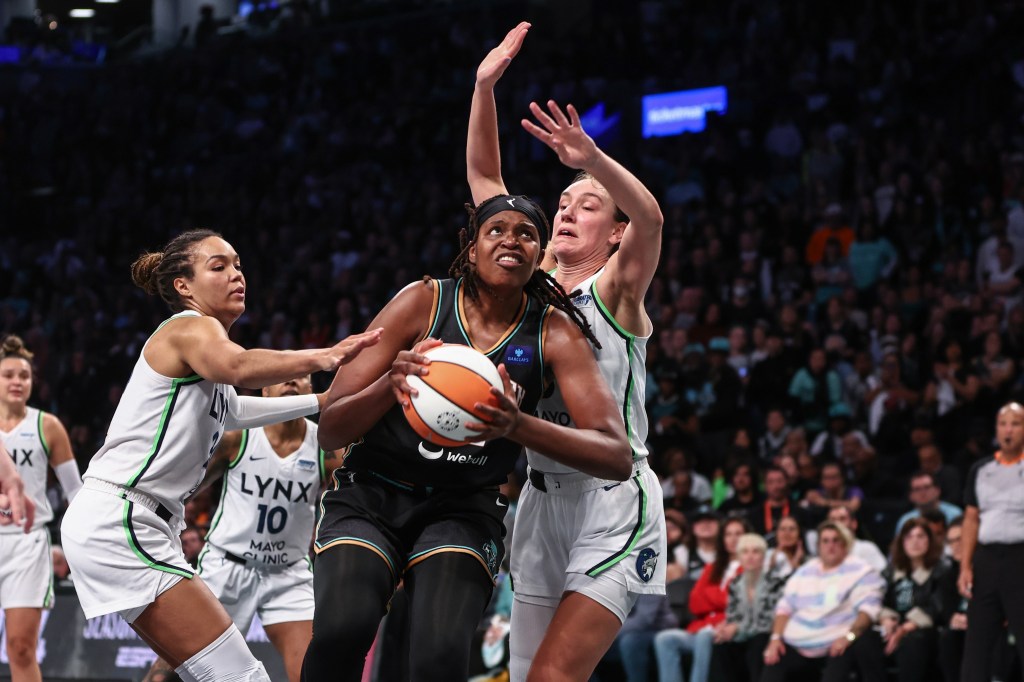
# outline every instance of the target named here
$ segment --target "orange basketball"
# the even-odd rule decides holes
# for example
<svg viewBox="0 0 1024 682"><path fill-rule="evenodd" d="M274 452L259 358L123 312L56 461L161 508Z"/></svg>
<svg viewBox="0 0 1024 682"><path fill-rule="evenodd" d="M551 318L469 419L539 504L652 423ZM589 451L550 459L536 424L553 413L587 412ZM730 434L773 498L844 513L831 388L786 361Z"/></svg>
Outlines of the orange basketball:
<svg viewBox="0 0 1024 682"><path fill-rule="evenodd" d="M454 344L446 344L426 351L425 355L431 359L428 374L422 376L412 375L407 377L408 383L419 392L417 396L410 396L409 406L404 407L404 413L410 425L419 436L437 445L455 447L471 442L478 436L478 432L466 428L464 423L484 421L483 416L473 411L476 403L498 404L490 392L492 386L501 389L503 385L495 365L483 354L469 346Z"/></svg>

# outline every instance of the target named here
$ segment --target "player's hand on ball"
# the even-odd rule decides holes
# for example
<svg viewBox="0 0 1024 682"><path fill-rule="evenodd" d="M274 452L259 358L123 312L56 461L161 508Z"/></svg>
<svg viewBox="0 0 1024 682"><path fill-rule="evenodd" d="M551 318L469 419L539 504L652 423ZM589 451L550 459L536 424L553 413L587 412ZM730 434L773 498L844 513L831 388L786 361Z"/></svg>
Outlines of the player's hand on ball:
<svg viewBox="0 0 1024 682"><path fill-rule="evenodd" d="M408 406L410 395L416 395L417 391L408 384L407 377L411 375L423 376L429 372L428 366L431 360L423 353L431 349L443 345L442 341L432 338L427 338L415 345L412 350L399 352L389 372L389 379L397 402L404 407Z"/></svg>
<svg viewBox="0 0 1024 682"><path fill-rule="evenodd" d="M474 405L474 412L486 416L486 422L466 422L465 427L480 432L479 441L485 441L504 437L513 432L518 425L520 416L520 412L513 384L504 364L498 364L498 371L503 383L503 390L491 387L491 393L497 405L493 405L481 402Z"/></svg>

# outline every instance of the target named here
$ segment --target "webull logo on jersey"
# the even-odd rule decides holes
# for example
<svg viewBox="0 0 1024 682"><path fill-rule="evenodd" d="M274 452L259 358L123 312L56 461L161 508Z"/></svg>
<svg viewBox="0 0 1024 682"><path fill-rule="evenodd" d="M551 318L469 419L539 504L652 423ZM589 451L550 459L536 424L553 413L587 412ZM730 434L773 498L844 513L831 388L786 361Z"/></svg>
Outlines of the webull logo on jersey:
<svg viewBox="0 0 1024 682"><path fill-rule="evenodd" d="M240 491L245 494L261 498L267 498L275 500L282 499L293 502L306 502L312 504L311 491L314 484L295 481L277 479L273 477L263 477L257 474L250 474L244 471L241 475Z"/></svg>
<svg viewBox="0 0 1024 682"><path fill-rule="evenodd" d="M487 455L474 455L441 448L436 450L429 447L427 443L421 441L418 446L418 452L424 458L430 460L438 460L443 458L445 462L450 462L458 464L467 464L479 466L483 466L488 459ZM479 448L484 445L481 443L468 443L466 447L472 447Z"/></svg>

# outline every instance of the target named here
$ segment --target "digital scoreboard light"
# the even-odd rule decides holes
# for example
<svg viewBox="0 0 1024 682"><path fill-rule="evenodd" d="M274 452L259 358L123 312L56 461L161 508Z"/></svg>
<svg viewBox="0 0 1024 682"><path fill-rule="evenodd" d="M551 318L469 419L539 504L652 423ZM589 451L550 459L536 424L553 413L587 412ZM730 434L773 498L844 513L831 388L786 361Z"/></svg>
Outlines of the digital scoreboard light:
<svg viewBox="0 0 1024 682"><path fill-rule="evenodd" d="M723 114L727 111L728 95L725 85L706 88L645 95L642 100L642 137L672 136L688 132L702 132L706 125L706 111L713 111Z"/></svg>

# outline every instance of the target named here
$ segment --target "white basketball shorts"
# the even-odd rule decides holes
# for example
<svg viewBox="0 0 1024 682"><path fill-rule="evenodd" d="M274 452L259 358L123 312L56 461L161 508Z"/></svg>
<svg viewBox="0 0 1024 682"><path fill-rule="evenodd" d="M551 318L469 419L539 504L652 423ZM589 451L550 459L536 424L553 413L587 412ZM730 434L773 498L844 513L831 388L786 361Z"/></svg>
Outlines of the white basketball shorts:
<svg viewBox="0 0 1024 682"><path fill-rule="evenodd" d="M538 472L531 472L532 481L524 486L515 518L511 555L512 586L518 596L557 602L565 591L577 591L593 598L624 619L639 594L665 594L666 539L662 492L657 477L643 459L635 464L633 476L624 482L602 480L580 473L555 475L543 474L544 492L536 486ZM602 581L617 589L601 588ZM594 583L594 590L585 586Z"/></svg>
<svg viewBox="0 0 1024 682"><path fill-rule="evenodd" d="M251 625L254 615L258 613L263 626L268 626L284 622L313 620L314 600L312 565L307 557L279 570L251 566L229 560L221 549L207 543L199 557L198 566L199 575L220 601L240 631L246 633Z"/></svg>
<svg viewBox="0 0 1024 682"><path fill-rule="evenodd" d="M53 604L53 577L49 535L46 527L33 530L27 534L21 532L0 534L0 609L19 608L51 608Z"/></svg>
<svg viewBox="0 0 1024 682"><path fill-rule="evenodd" d="M84 486L75 497L64 516L61 528L62 543L81 604L87 618L118 612L130 624L160 595L183 578L190 580L195 573L184 557L178 535L181 524L178 519L172 518L173 525L164 521L146 505L147 499L137 492L124 493L132 499L127 499L114 492L117 486L87 478Z"/></svg>

